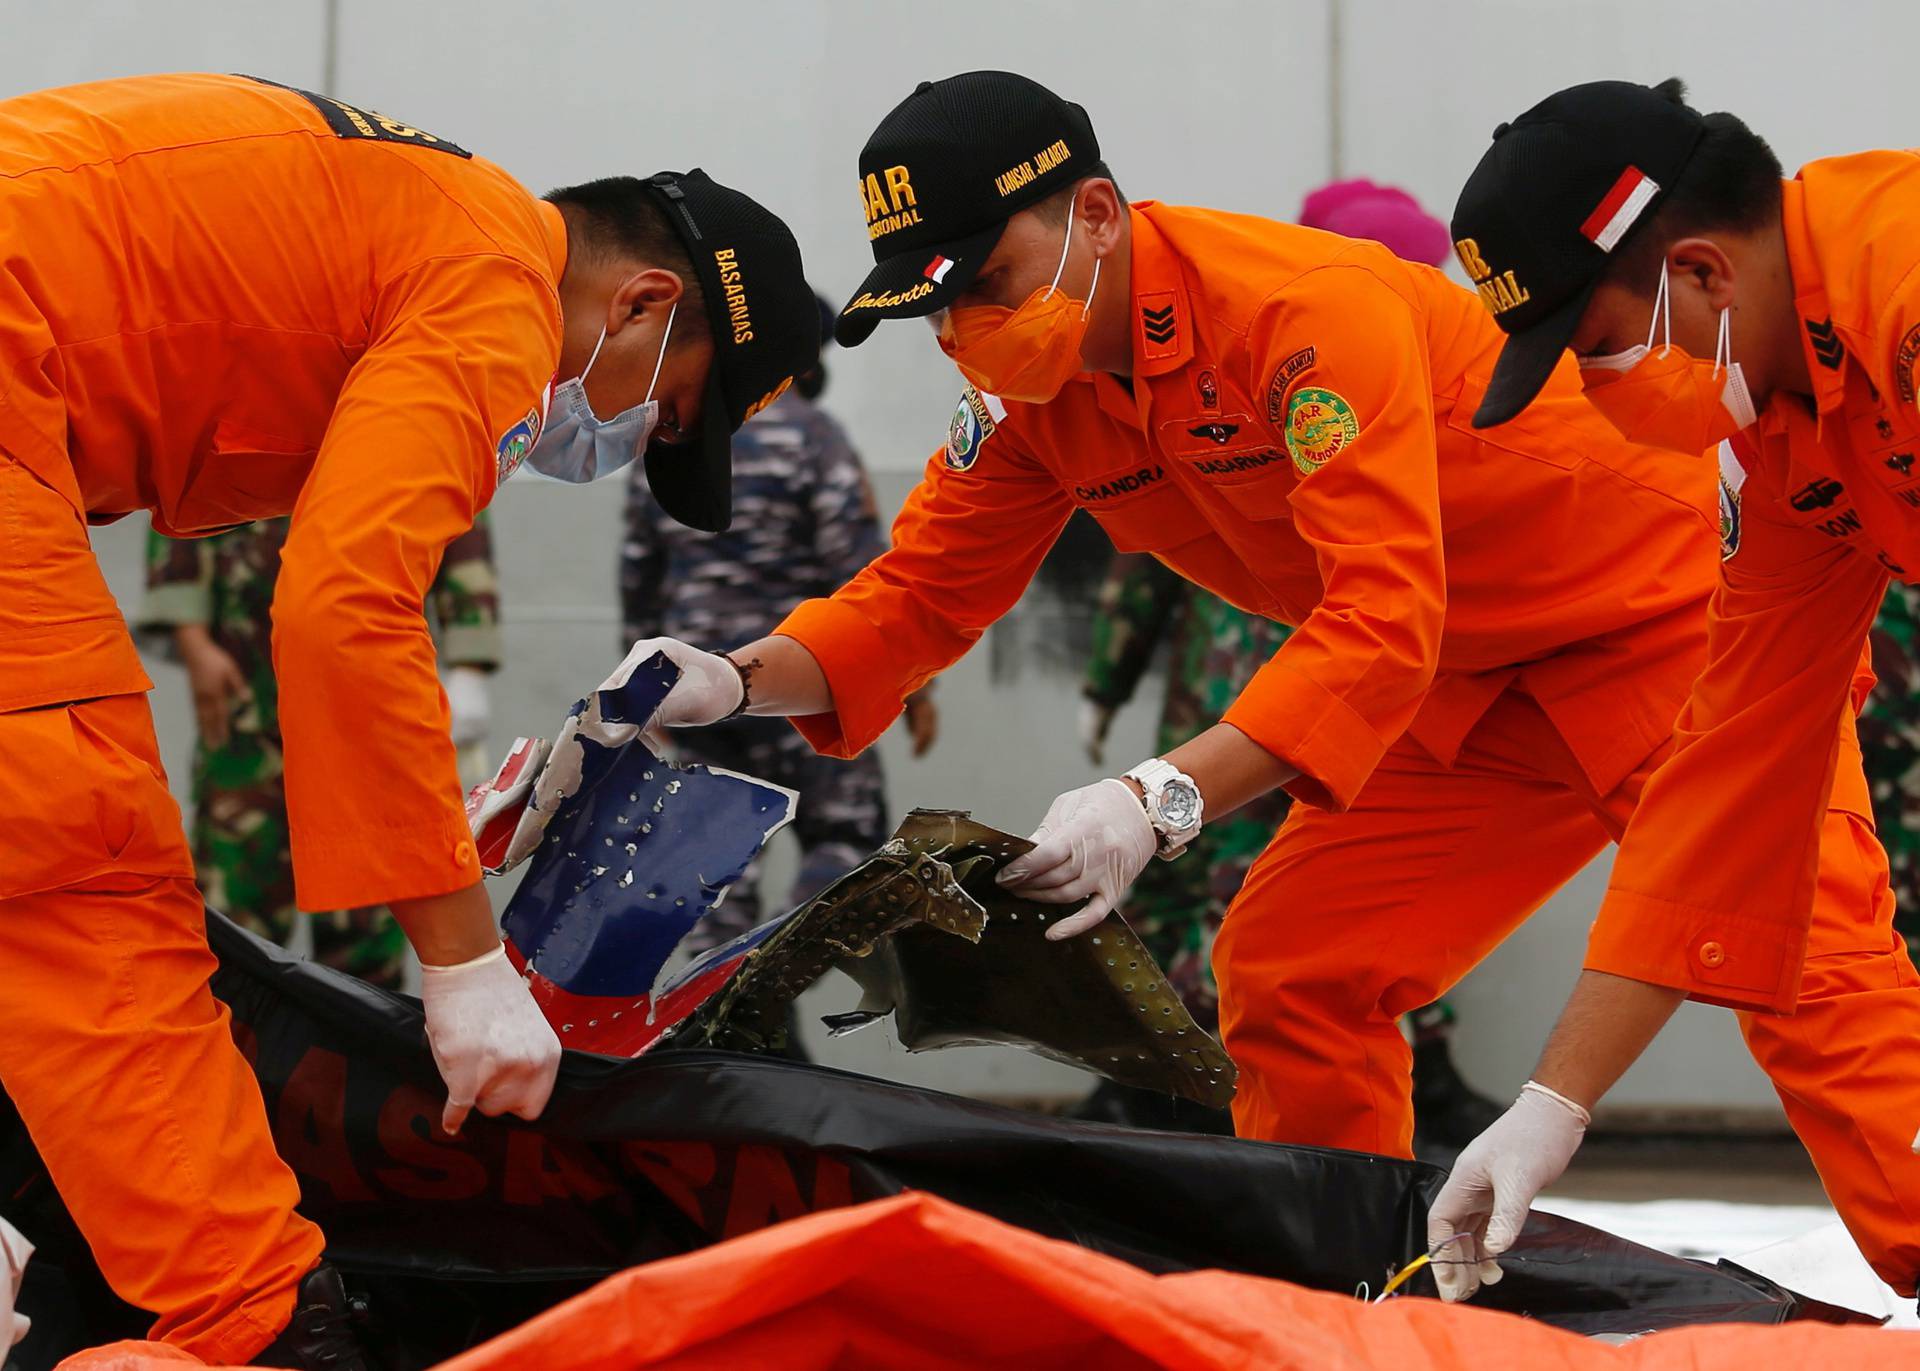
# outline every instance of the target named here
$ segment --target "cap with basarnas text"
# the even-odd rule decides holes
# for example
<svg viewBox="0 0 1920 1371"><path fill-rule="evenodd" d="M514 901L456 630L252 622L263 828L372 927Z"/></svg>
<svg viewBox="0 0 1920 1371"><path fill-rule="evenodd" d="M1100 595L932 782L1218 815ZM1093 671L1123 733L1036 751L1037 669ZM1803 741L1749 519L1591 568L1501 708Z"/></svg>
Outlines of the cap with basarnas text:
<svg viewBox="0 0 1920 1371"><path fill-rule="evenodd" d="M1452 222L1455 250L1474 287L1508 336L1473 424L1484 429L1511 420L1533 400L1563 355L1614 252L1638 224L1643 223L1691 159L1704 128L1700 114L1649 86L1609 80L1563 89L1494 132L1493 141L1459 196Z"/></svg>
<svg viewBox="0 0 1920 1371"><path fill-rule="evenodd" d="M654 498L671 517L695 529L718 533L731 525L731 435L817 361L820 324L818 304L804 276L798 244L782 220L746 195L719 184L697 169L684 173L660 172L645 183L667 214L695 269L713 342L713 360L703 400L700 434L676 445L654 440L645 453L647 482Z"/></svg>
<svg viewBox="0 0 1920 1371"><path fill-rule="evenodd" d="M925 316L945 307L971 283L1015 213L1090 175L1106 175L1091 123L1083 109L1024 76L982 70L922 84L881 121L859 157L860 199L876 264L838 316L833 335L843 346L858 346L883 319Z"/></svg>

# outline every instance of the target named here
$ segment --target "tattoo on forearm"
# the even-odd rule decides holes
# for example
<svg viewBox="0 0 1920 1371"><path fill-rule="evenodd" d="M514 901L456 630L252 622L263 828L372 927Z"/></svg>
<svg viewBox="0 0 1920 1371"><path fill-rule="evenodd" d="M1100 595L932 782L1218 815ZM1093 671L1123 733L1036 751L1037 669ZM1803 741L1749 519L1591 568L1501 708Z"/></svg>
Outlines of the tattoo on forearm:
<svg viewBox="0 0 1920 1371"><path fill-rule="evenodd" d="M744 662L739 661L727 654L726 659L734 666L739 675L742 688L741 698L731 717L738 717L749 713L752 702L752 695L755 673L763 669L765 664L761 658L755 656Z"/></svg>

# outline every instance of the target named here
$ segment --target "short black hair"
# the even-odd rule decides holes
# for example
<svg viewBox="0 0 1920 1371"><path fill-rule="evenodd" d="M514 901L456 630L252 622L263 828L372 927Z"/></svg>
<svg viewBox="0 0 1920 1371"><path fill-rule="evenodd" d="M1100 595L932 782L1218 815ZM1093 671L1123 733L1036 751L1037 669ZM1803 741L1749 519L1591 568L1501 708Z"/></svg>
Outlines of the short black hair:
<svg viewBox="0 0 1920 1371"><path fill-rule="evenodd" d="M1051 224L1063 224L1067 217L1069 204L1088 180L1105 179L1112 183L1115 195L1124 209L1128 202L1118 183L1114 180L1103 161L1087 176L1035 203L1030 208L1042 221Z"/></svg>
<svg viewBox="0 0 1920 1371"><path fill-rule="evenodd" d="M615 176L555 189L543 197L560 208L568 226L570 250L584 252L601 261L632 262L672 270L681 277L688 311L677 317L676 328L693 328L703 334L709 330L702 292L690 255L659 201L640 178Z"/></svg>
<svg viewBox="0 0 1920 1371"><path fill-rule="evenodd" d="M1768 143L1731 112L1705 113L1700 141L1676 182L1667 189L1654 213L1627 234L1613 255L1606 277L1638 290L1651 288L1668 247L1681 238L1715 231L1754 232L1777 222L1781 212L1782 165ZM1681 78L1668 78L1653 89L1676 105L1686 106L1686 88Z"/></svg>

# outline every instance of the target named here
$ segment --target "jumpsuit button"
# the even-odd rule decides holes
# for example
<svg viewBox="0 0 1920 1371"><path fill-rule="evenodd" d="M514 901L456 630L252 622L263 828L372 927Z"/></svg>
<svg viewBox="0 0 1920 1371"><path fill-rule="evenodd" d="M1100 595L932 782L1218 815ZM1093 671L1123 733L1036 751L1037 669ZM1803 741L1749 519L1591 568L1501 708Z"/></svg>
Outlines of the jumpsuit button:
<svg viewBox="0 0 1920 1371"><path fill-rule="evenodd" d="M1700 963L1709 968L1716 968L1722 965L1726 958L1725 950L1719 942L1710 940L1701 944L1697 953Z"/></svg>
<svg viewBox="0 0 1920 1371"><path fill-rule="evenodd" d="M465 866L471 863L475 857L474 849L470 841L462 840L456 844L453 850L453 855L456 865Z"/></svg>

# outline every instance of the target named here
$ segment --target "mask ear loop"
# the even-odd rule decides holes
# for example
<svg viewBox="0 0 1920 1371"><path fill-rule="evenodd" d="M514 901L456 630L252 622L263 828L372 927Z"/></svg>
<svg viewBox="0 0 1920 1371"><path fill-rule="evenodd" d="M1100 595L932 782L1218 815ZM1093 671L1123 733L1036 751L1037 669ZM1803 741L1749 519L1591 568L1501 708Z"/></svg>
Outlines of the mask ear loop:
<svg viewBox="0 0 1920 1371"><path fill-rule="evenodd" d="M671 335L671 331L677 311L677 299L670 308L669 317L664 328L661 347L643 404L650 402L664 363L664 357Z"/></svg>
<svg viewBox="0 0 1920 1371"><path fill-rule="evenodd" d="M1731 367L1730 325L1730 307L1721 310L1714 363L1714 375L1718 376L1723 370Z"/></svg>
<svg viewBox="0 0 1920 1371"><path fill-rule="evenodd" d="M1061 278L1071 248L1071 232L1075 204L1070 200L1066 234L1061 257L1056 269L1056 273L1043 299L1050 298L1055 291ZM1096 257L1094 270L1087 299L1083 304L1082 319L1086 318L1090 311L1092 301L1097 291L1102 259Z"/></svg>
<svg viewBox="0 0 1920 1371"><path fill-rule="evenodd" d="M595 362L608 335L604 325L587 362L579 375L578 379L583 385L587 376Z"/></svg>
<svg viewBox="0 0 1920 1371"><path fill-rule="evenodd" d="M1649 324L1649 332L1645 347L1650 351L1655 334L1664 321L1665 327L1661 351L1663 357L1671 348L1670 292L1667 265L1663 258L1661 276L1657 290L1654 312Z"/></svg>
<svg viewBox="0 0 1920 1371"><path fill-rule="evenodd" d="M1097 289L1102 259L1096 257L1094 271L1087 299L1083 306L1082 318L1085 319L1090 313L1091 305Z"/></svg>
<svg viewBox="0 0 1920 1371"><path fill-rule="evenodd" d="M1062 276L1070 249L1074 209L1074 200L1070 198L1065 237L1061 256L1054 276L1043 299L1050 298L1055 291Z"/></svg>

